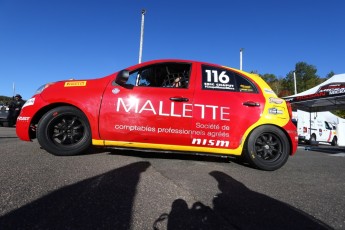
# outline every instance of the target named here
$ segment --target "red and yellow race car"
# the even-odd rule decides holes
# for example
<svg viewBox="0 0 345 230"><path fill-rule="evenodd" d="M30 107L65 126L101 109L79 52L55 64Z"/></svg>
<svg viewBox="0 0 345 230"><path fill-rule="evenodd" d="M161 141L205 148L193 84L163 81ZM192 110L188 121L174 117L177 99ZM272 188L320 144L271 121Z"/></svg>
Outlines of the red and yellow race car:
<svg viewBox="0 0 345 230"><path fill-rule="evenodd" d="M136 65L99 79L81 80L69 80L49 83L39 88L33 97L26 102L17 120L16 133L21 140L28 141L37 138L40 145L47 151L55 155L74 155L82 153L89 149L91 145L124 148L147 149L169 151L179 151L195 154L205 153L210 154L244 156L253 167L265 170L276 170L285 164L289 156L295 154L298 139L295 125L291 121L291 109L284 100L280 99L259 76L224 66L195 61L179 60L157 60Z"/></svg>

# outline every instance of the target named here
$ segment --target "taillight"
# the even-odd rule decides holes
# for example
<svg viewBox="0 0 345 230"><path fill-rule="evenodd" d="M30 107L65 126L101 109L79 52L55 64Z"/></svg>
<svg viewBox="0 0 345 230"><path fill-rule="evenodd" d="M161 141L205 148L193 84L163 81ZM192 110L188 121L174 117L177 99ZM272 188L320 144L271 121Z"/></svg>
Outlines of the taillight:
<svg viewBox="0 0 345 230"><path fill-rule="evenodd" d="M292 118L293 114L292 113L292 108L290 103L288 102L286 102L287 107L290 118Z"/></svg>

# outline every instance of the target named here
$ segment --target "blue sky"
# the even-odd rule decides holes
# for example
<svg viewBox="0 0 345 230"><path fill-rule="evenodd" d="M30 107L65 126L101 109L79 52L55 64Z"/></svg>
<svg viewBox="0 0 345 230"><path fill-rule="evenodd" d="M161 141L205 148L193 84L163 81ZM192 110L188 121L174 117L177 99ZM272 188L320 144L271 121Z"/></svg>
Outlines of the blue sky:
<svg viewBox="0 0 345 230"><path fill-rule="evenodd" d="M181 1L149 0L145 1L133 0L124 1L112 0L0 0L0 95L13 96L13 83L15 83L15 93L20 93L24 99L29 99L38 87L45 83L72 78L85 79L102 77L137 63L139 54L141 9L146 8L143 54L143 61L164 58L175 58L204 61L239 68L239 50L243 47L243 71L257 71L261 74L272 73L279 77L285 77L287 73L293 70L297 62L302 61L315 66L320 77L324 77L331 71L337 73L345 73L345 0L243 0Z"/></svg>

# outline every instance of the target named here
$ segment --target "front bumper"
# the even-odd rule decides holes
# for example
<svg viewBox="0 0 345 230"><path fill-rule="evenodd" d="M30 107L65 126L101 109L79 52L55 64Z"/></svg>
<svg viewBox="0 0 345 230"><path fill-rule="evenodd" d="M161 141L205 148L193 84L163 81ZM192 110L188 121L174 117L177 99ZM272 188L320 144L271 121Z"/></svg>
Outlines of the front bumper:
<svg viewBox="0 0 345 230"><path fill-rule="evenodd" d="M300 141L305 141L306 139L306 137L304 136L300 136L299 134L298 139Z"/></svg>
<svg viewBox="0 0 345 230"><path fill-rule="evenodd" d="M40 110L48 104L42 99L40 95L35 95L33 98L29 99L25 105L23 107L20 114L17 119L16 126L16 133L19 138L20 139L24 141L31 141L30 131L32 130L33 122L33 121L35 117L39 111Z"/></svg>

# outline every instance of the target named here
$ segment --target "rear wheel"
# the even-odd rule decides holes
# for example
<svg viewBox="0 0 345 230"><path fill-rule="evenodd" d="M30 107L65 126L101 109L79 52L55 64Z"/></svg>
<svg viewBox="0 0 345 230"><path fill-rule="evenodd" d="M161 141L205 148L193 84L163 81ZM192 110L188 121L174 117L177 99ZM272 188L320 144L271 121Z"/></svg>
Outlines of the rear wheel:
<svg viewBox="0 0 345 230"><path fill-rule="evenodd" d="M252 131L250 135L245 144L245 149L244 153L246 158L252 166L263 170L272 171L278 169L284 165L288 159L290 152L291 147L287 137L285 133L280 129L274 126L270 125L265 125L259 127Z"/></svg>
<svg viewBox="0 0 345 230"><path fill-rule="evenodd" d="M338 137L334 136L331 143L332 146L337 146L338 145L337 140L337 138Z"/></svg>
<svg viewBox="0 0 345 230"><path fill-rule="evenodd" d="M91 145L91 135L90 126L86 116L78 109L74 107L70 106L63 106L52 109L43 116L39 122L37 130L37 138L40 145L47 151L55 155L64 156L74 155L79 154L87 150Z"/></svg>
<svg viewBox="0 0 345 230"><path fill-rule="evenodd" d="M310 140L309 139L309 144L312 145L317 146L318 144L317 140L316 139L316 135L314 134L312 134Z"/></svg>

